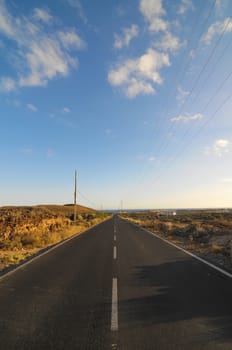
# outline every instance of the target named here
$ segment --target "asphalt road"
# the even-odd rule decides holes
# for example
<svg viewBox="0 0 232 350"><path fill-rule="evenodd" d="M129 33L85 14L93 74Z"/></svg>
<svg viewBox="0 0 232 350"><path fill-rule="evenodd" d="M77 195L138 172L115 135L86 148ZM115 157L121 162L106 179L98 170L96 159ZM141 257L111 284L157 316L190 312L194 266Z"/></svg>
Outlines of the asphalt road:
<svg viewBox="0 0 232 350"><path fill-rule="evenodd" d="M39 350L62 349L78 349L175 350L232 350L232 279L193 258L132 224L115 217L78 236L0 280L0 350L17 349Z"/></svg>

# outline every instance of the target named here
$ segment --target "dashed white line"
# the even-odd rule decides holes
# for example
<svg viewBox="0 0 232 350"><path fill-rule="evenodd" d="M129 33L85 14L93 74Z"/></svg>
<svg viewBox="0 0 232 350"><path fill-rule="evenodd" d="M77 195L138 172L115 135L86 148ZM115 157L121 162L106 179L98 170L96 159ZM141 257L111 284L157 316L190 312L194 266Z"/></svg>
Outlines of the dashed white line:
<svg viewBox="0 0 232 350"><path fill-rule="evenodd" d="M117 248L118 247L114 246L113 253L113 258L116 259L117 259Z"/></svg>
<svg viewBox="0 0 232 350"><path fill-rule="evenodd" d="M117 331L118 329L118 300L117 283L117 278L113 278L112 285L112 302L111 319L111 331Z"/></svg>
<svg viewBox="0 0 232 350"><path fill-rule="evenodd" d="M114 235L114 241L116 241L116 235Z"/></svg>

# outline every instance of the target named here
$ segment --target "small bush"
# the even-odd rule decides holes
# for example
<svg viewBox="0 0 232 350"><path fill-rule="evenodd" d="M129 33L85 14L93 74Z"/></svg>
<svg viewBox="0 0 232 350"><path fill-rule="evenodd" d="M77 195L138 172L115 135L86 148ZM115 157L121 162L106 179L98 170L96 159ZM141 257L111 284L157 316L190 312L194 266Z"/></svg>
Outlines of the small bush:
<svg viewBox="0 0 232 350"><path fill-rule="evenodd" d="M34 244L36 240L36 238L34 237L23 237L21 241L23 246L27 246L30 245L30 246L34 245Z"/></svg>
<svg viewBox="0 0 232 350"><path fill-rule="evenodd" d="M224 250L225 249L221 246L214 244L211 246L211 252L215 254L219 254L219 253L223 254Z"/></svg>

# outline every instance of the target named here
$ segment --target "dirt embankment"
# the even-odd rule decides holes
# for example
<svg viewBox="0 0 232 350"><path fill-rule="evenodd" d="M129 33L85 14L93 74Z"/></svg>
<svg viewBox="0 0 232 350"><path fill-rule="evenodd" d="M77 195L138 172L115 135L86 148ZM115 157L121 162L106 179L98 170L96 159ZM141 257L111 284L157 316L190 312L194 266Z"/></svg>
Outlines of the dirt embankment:
<svg viewBox="0 0 232 350"><path fill-rule="evenodd" d="M41 249L50 246L75 234L83 231L89 227L100 222L105 219L105 215L91 209L79 206L76 208L77 220L74 224L73 220L74 210L73 206L69 206L49 205L50 206L18 207L0 207L0 270L10 265L19 263L26 258L36 253Z"/></svg>
<svg viewBox="0 0 232 350"><path fill-rule="evenodd" d="M232 211L228 212L218 211L186 211L175 216L161 216L154 212L141 212L128 214L124 214L124 218L128 219L159 235L188 250L191 251L209 261L232 272L232 258L231 254L232 238Z"/></svg>

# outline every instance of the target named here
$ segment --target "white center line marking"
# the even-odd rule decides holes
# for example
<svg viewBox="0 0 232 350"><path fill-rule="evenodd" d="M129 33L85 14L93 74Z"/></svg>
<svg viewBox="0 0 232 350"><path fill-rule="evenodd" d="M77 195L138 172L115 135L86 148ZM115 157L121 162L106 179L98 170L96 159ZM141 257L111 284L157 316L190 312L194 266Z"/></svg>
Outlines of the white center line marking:
<svg viewBox="0 0 232 350"><path fill-rule="evenodd" d="M113 258L116 259L117 259L117 249L115 245L114 247L113 254Z"/></svg>
<svg viewBox="0 0 232 350"><path fill-rule="evenodd" d="M114 241L116 241L116 235L114 235Z"/></svg>
<svg viewBox="0 0 232 350"><path fill-rule="evenodd" d="M118 300L117 283L117 278L113 278L112 285L112 303L111 320L111 331L117 331L118 329Z"/></svg>

